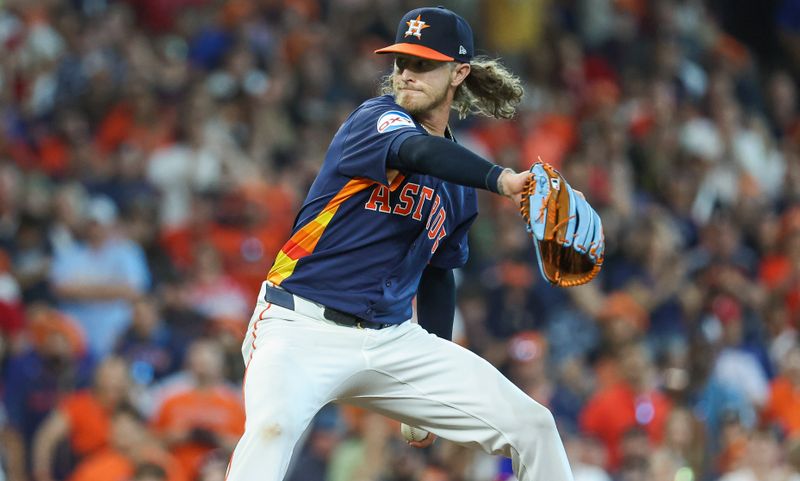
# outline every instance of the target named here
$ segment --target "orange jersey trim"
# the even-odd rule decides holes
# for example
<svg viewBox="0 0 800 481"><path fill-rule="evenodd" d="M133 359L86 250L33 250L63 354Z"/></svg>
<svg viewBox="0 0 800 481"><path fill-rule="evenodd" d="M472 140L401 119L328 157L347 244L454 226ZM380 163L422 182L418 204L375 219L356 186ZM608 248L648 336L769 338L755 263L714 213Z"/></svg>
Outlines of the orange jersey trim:
<svg viewBox="0 0 800 481"><path fill-rule="evenodd" d="M279 286L284 280L292 275L299 260L313 252L327 227L341 205L349 198L375 184L375 181L364 178L356 178L350 180L329 202L314 219L299 230L284 244L267 276L267 280ZM404 174L397 174L390 184L390 190L394 191L398 188L405 178Z"/></svg>

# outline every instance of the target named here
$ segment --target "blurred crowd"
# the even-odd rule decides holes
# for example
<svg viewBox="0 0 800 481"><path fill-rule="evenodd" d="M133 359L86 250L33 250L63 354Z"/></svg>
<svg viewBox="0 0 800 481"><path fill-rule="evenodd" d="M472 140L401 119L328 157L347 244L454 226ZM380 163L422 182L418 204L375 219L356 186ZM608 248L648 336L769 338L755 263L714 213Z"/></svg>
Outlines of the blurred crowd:
<svg viewBox="0 0 800 481"><path fill-rule="evenodd" d="M244 370L239 349L260 283L290 231L294 216L338 126L361 101L374 95L392 59L371 54L393 38L398 19L419 0L0 0L0 481L221 481L244 420L240 386ZM561 170L602 214L607 245L605 265L598 279L581 288L555 289L543 284L516 207L494 195L480 194L481 213L471 233L471 260L458 274L457 341L489 360L526 392L554 412L578 481L799 481L800 477L800 123L797 82L800 77L800 0L441 0L472 23L479 53L501 58L525 83L526 97L515 120L502 122L473 118L452 123L460 142L499 163L522 171L540 156ZM314 420L294 458L291 481L504 481L512 478L510 462L441 441L422 451L404 445L396 422L348 407L328 406Z"/></svg>

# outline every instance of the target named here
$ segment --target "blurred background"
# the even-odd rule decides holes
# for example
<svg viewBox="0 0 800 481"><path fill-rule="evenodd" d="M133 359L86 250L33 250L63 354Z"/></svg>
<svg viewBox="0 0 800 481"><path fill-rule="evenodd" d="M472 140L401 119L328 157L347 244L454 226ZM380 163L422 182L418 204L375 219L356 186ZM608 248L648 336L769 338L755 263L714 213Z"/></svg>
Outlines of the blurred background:
<svg viewBox="0 0 800 481"><path fill-rule="evenodd" d="M392 59L371 52L391 41L401 14L424 3L414 1L358 0L0 0L0 481L222 481L231 450L243 428L240 347L256 294L339 125L360 102L373 96ZM526 97L515 121L472 118L452 124L461 143L499 163L522 171L540 156L560 169L601 213L607 244L605 268L589 286L558 290L543 284L516 208L499 197L481 193L481 215L471 232L471 261L460 273L456 341L486 358L555 415L578 481L800 481L800 122L797 83L800 72L800 0L439 0L471 21L479 53L500 58L525 81ZM356 410L331 406L321 411L296 454L290 481L502 481L512 477L509 461L470 451L441 440L423 451L406 446L394 421Z"/></svg>

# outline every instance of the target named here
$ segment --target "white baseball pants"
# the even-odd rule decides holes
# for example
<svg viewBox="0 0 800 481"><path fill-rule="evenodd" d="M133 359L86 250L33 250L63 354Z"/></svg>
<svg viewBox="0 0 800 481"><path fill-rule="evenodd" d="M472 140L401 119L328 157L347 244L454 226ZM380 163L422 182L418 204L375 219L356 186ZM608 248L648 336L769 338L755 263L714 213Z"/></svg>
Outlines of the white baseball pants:
<svg viewBox="0 0 800 481"><path fill-rule="evenodd" d="M280 481L284 479L291 457L300 437L320 408L330 402L354 404L428 431L459 444L479 447L487 452L511 457L517 478L521 481L570 481L574 480L552 414L519 389L486 361L470 351L427 332L416 324L409 322L379 330L340 326L324 319L318 305L296 298L295 311L265 303L263 286L242 350L247 368L244 383L246 418L245 431L232 456L226 481Z"/></svg>

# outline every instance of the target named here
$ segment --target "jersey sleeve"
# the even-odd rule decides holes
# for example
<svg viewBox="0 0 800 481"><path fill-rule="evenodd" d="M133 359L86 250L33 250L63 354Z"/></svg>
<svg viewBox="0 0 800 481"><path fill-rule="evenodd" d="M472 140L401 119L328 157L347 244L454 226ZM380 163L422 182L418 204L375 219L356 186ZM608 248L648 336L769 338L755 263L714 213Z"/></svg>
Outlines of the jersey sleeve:
<svg viewBox="0 0 800 481"><path fill-rule="evenodd" d="M338 168L339 173L349 178L360 177L368 178L387 186L386 162L389 155L396 155L403 140L411 136L427 134L413 120L410 115L396 104L388 97L382 97L373 102L366 103L354 112L348 123L348 130L342 146L342 152Z"/></svg>

